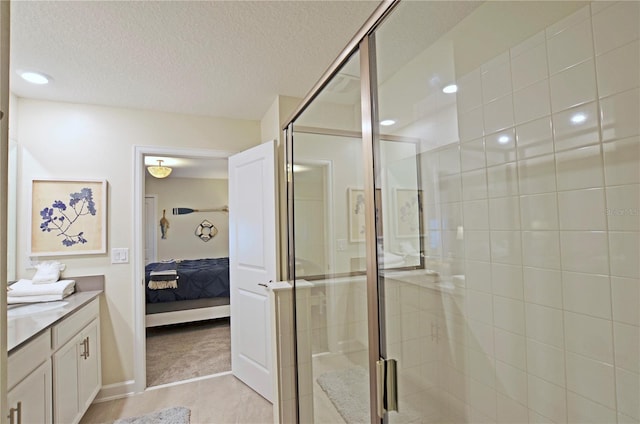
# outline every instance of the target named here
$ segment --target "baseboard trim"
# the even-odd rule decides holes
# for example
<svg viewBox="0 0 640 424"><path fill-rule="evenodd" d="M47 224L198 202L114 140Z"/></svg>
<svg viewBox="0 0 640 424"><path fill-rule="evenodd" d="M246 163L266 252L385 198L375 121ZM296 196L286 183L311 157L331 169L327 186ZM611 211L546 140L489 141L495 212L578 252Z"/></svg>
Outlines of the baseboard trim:
<svg viewBox="0 0 640 424"><path fill-rule="evenodd" d="M124 382L107 385L102 387L94 400L95 404L96 403L104 402L116 399L127 397L137 393L135 389L135 380L129 380Z"/></svg>

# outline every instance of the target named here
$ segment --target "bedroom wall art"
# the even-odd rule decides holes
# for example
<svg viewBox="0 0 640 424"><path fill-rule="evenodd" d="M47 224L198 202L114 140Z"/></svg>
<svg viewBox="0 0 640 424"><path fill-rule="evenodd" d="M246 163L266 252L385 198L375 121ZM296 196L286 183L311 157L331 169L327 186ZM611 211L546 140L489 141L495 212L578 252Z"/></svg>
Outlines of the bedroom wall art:
<svg viewBox="0 0 640 424"><path fill-rule="evenodd" d="M31 256L50 256L92 254L106 253L106 222L107 200L107 180L69 180L47 179L33 179L31 187L31 218L29 242L29 252Z"/></svg>

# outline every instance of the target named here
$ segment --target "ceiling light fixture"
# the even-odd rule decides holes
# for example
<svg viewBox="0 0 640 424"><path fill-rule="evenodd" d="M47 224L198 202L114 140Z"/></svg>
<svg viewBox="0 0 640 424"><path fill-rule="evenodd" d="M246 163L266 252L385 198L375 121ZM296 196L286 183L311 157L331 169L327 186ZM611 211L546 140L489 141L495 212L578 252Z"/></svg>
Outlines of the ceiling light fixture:
<svg viewBox="0 0 640 424"><path fill-rule="evenodd" d="M148 166L147 169L152 176L156 178L165 178L170 175L171 171L172 173L172 168L165 166L162 165L163 160L158 160L158 165L156 166Z"/></svg>
<svg viewBox="0 0 640 424"><path fill-rule="evenodd" d="M506 135L503 135L498 138L498 142L501 144L505 144L509 143L510 139L511 138Z"/></svg>
<svg viewBox="0 0 640 424"><path fill-rule="evenodd" d="M46 84L50 82L51 78L44 74L37 72L29 71L25 71L18 74L25 80L31 83L41 85Z"/></svg>
<svg viewBox="0 0 640 424"><path fill-rule="evenodd" d="M457 92L458 88L459 87L455 84L451 84L446 86L441 90L445 93L448 94L452 94Z"/></svg>
<svg viewBox="0 0 640 424"><path fill-rule="evenodd" d="M583 113L577 113L570 118L571 122L575 124L579 124L583 123L587 120L587 116Z"/></svg>
<svg viewBox="0 0 640 424"><path fill-rule="evenodd" d="M391 119L386 119L381 121L380 120L380 125L383 126L390 126L395 124L396 122L395 120Z"/></svg>

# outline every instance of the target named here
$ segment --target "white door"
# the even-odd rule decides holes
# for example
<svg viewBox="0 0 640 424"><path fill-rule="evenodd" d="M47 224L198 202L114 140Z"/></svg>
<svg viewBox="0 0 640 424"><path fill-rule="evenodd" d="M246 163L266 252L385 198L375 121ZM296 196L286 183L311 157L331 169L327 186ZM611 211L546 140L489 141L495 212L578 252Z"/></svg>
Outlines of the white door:
<svg viewBox="0 0 640 424"><path fill-rule="evenodd" d="M157 216L157 196L153 195L146 195L145 198L145 265L152 262L157 262L157 235L159 223Z"/></svg>
<svg viewBox="0 0 640 424"><path fill-rule="evenodd" d="M276 192L275 143L271 141L229 157L229 251L231 299L231 337L232 373L269 401L272 401L273 391L272 342L270 309L267 290L264 284L270 281L276 281L277 251L276 236Z"/></svg>

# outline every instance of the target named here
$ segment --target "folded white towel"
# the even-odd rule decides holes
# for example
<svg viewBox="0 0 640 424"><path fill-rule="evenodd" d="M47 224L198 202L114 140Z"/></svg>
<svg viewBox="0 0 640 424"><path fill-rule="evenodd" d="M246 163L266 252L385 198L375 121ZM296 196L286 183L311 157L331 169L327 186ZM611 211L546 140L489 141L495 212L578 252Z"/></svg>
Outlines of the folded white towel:
<svg viewBox="0 0 640 424"><path fill-rule="evenodd" d="M51 295L54 296L66 296L74 292L75 288L75 280L61 280L54 283L44 284L35 284L30 280L22 279L8 287L7 297L14 297L45 296Z"/></svg>
<svg viewBox="0 0 640 424"><path fill-rule="evenodd" d="M7 296L7 303L10 304L34 303L45 302L58 301L63 299L68 294L63 294L59 295L39 295L25 296L15 297Z"/></svg>
<svg viewBox="0 0 640 424"><path fill-rule="evenodd" d="M57 261L46 261L36 265L37 272L32 279L33 284L47 284L56 282L59 280L61 271L65 270L65 265Z"/></svg>

